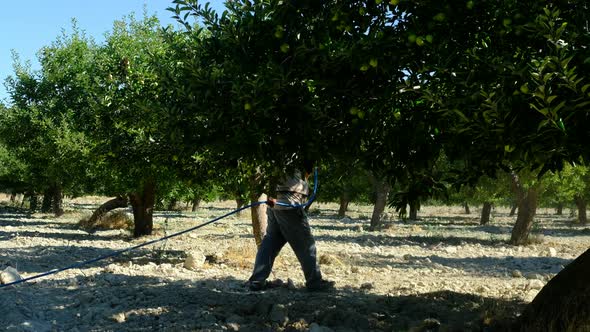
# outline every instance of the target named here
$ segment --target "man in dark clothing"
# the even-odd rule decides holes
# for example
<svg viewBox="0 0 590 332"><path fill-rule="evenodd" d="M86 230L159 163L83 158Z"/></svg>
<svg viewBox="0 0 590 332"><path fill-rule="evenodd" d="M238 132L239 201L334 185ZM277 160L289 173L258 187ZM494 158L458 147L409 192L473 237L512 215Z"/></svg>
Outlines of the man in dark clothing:
<svg viewBox="0 0 590 332"><path fill-rule="evenodd" d="M303 178L298 170L290 177L285 177L277 187L277 198L269 198L267 203L271 208L267 210L268 220L266 233L257 254L253 273L249 280L249 286L252 291L265 290L270 285L266 280L270 274L276 257L285 244L289 243L300 263L306 280L306 286L309 291L322 291L332 289L335 283L323 279L317 261L315 241L312 235L307 216L302 206L307 200L309 189L307 180L312 170L312 165L308 164L305 168L305 174ZM282 206L287 203L292 206Z"/></svg>

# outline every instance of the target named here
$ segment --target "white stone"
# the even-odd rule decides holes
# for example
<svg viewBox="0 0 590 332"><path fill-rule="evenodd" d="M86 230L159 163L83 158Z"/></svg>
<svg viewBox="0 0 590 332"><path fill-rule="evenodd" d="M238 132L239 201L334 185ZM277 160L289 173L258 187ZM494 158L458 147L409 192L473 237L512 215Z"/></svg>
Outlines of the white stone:
<svg viewBox="0 0 590 332"><path fill-rule="evenodd" d="M240 327L241 326L237 323L227 323L227 326L228 330L233 331L239 331Z"/></svg>
<svg viewBox="0 0 590 332"><path fill-rule="evenodd" d="M204 254L202 252L198 251L192 251L187 253L187 256L184 262L184 268L191 270L194 270L200 268L205 264L206 258Z"/></svg>
<svg viewBox="0 0 590 332"><path fill-rule="evenodd" d="M532 280L544 280L544 278L541 274L533 273L532 274L528 274L526 277L527 279Z"/></svg>
<svg viewBox="0 0 590 332"><path fill-rule="evenodd" d="M444 249L446 253L451 254L457 253L457 251L458 251L456 247L447 247Z"/></svg>
<svg viewBox="0 0 590 332"><path fill-rule="evenodd" d="M544 287L544 283L540 280L536 279L531 279L533 280L529 280L528 284L528 288L531 289L541 289Z"/></svg>
<svg viewBox="0 0 590 332"><path fill-rule="evenodd" d="M9 266L0 273L0 283L3 284L8 284L23 279L15 268Z"/></svg>
<svg viewBox="0 0 590 332"><path fill-rule="evenodd" d="M512 273L511 273L514 278L521 278L523 275L521 271L517 270L513 270Z"/></svg>
<svg viewBox="0 0 590 332"><path fill-rule="evenodd" d="M118 323L122 323L126 321L126 317L124 313L122 312L115 314L112 317L111 315L112 320L113 320Z"/></svg>
<svg viewBox="0 0 590 332"><path fill-rule="evenodd" d="M548 247L547 255L550 257L556 257L557 255L557 250L555 248L551 247L549 249Z"/></svg>

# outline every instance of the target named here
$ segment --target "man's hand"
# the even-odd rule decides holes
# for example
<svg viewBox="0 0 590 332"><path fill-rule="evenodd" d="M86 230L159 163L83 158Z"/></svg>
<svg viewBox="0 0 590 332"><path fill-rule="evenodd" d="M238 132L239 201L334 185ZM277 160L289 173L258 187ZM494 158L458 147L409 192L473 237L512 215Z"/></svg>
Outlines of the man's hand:
<svg viewBox="0 0 590 332"><path fill-rule="evenodd" d="M276 202L276 199L274 198L269 197L266 202L267 205L271 207L271 208L275 206Z"/></svg>

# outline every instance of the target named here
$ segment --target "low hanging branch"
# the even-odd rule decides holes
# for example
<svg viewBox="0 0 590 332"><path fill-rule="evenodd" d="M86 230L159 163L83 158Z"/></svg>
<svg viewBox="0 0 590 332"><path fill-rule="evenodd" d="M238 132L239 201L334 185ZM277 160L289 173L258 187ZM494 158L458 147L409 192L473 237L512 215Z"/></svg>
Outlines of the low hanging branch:
<svg viewBox="0 0 590 332"><path fill-rule="evenodd" d="M96 227L101 219L109 212L115 209L120 208L124 208L128 206L129 202L128 198L125 196L118 196L104 203L94 211L87 223L89 225L89 229L92 229Z"/></svg>

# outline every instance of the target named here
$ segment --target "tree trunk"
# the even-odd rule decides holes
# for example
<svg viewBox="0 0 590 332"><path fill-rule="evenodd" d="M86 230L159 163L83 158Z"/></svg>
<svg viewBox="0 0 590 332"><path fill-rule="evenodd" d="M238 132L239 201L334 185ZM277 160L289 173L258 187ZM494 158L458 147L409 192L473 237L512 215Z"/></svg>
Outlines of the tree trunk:
<svg viewBox="0 0 590 332"><path fill-rule="evenodd" d="M562 203L558 203L557 207L556 208L556 215L562 215L563 213L563 208L564 204Z"/></svg>
<svg viewBox="0 0 590 332"><path fill-rule="evenodd" d="M513 181L514 189L517 195L518 209L518 213L516 222L512 232L511 238L509 243L513 245L522 245L526 244L533 224L536 211L538 195L538 187L533 186L525 190L519 180L517 175L513 173Z"/></svg>
<svg viewBox="0 0 590 332"><path fill-rule="evenodd" d="M510 216L514 216L516 213L516 209L517 211L518 206L517 202L513 202L509 215Z"/></svg>
<svg viewBox="0 0 590 332"><path fill-rule="evenodd" d="M465 214L469 215L470 213L470 208L468 203L466 202L464 202L464 204Z"/></svg>
<svg viewBox="0 0 590 332"><path fill-rule="evenodd" d="M517 329L523 331L590 331L590 283L587 278L590 274L590 249L589 249L568 265L545 285L530 304L526 307L519 319Z"/></svg>
<svg viewBox="0 0 590 332"><path fill-rule="evenodd" d="M490 219L491 212L492 208L492 203L488 202L484 202L481 213L480 225L486 225L489 223Z"/></svg>
<svg viewBox="0 0 590 332"><path fill-rule="evenodd" d="M117 197L107 201L97 208L89 219L88 222L89 228L93 229L104 216L108 212L117 208L124 208L128 206L129 202L128 198L123 196L117 196Z"/></svg>
<svg viewBox="0 0 590 332"><path fill-rule="evenodd" d="M267 223L267 204L260 204L251 208L251 220L253 228L253 233L257 247L260 247L263 238L266 233ZM267 201L267 198L266 194L258 194L262 191L263 185L263 177L261 172L257 171L250 179L250 200L252 204L259 201Z"/></svg>
<svg viewBox="0 0 590 332"><path fill-rule="evenodd" d="M263 238L266 233L267 221L267 204L260 204L262 205L255 206L251 208L251 218L253 229L253 233L257 247L260 247ZM259 196L254 193L251 197L251 204L260 201L265 201L267 198L266 194L262 194Z"/></svg>
<svg viewBox="0 0 590 332"><path fill-rule="evenodd" d="M418 220L417 214L420 207L420 205L419 201L414 201L416 202L411 202L409 203L410 209L409 216L409 220L414 220L412 221Z"/></svg>
<svg viewBox="0 0 590 332"><path fill-rule="evenodd" d="M576 195L574 199L578 210L578 222L582 225L586 225L587 223L586 205L587 205L586 201L582 196Z"/></svg>
<svg viewBox="0 0 590 332"><path fill-rule="evenodd" d="M168 205L167 210L168 211L173 211L175 208L178 201L177 198L173 197L172 197Z"/></svg>
<svg viewBox="0 0 590 332"><path fill-rule="evenodd" d="M134 219L134 237L138 237L151 234L153 229L153 212L155 200L155 182L152 180L148 180L144 185L142 193L133 193L128 196L133 209Z"/></svg>
<svg viewBox="0 0 590 332"><path fill-rule="evenodd" d="M390 191L390 187L386 180L381 180L376 186L376 199L370 223L370 230L376 230L381 224L381 216L385 208Z"/></svg>
<svg viewBox="0 0 590 332"><path fill-rule="evenodd" d="M52 211L56 217L62 216L64 213L62 201L63 196L62 193L62 189L61 184L57 184L53 187L55 188L52 190L53 195L52 202Z"/></svg>
<svg viewBox="0 0 590 332"><path fill-rule="evenodd" d="M37 210L38 206L38 198L37 194L33 193L31 193L29 200L29 210L30 208L31 212L35 212Z"/></svg>
<svg viewBox="0 0 590 332"><path fill-rule="evenodd" d="M16 194L17 193L11 192L10 199L11 204L14 204L16 200Z"/></svg>
<svg viewBox="0 0 590 332"><path fill-rule="evenodd" d="M236 209L238 209L244 206L246 202L240 198L236 198L235 200L236 204Z"/></svg>
<svg viewBox="0 0 590 332"><path fill-rule="evenodd" d="M246 201L244 200L240 197L239 197L235 199L236 205L236 209L239 209L246 205ZM237 212L237 216L240 217L243 215L244 210Z"/></svg>
<svg viewBox="0 0 590 332"><path fill-rule="evenodd" d="M350 203L349 195L348 191L344 190L343 190L340 197L340 202L338 214L338 217L344 217L348 209L349 201Z"/></svg>
<svg viewBox="0 0 590 332"><path fill-rule="evenodd" d="M52 190L52 188L50 187L44 192L43 197L41 211L43 213L47 213L51 211L53 195Z"/></svg>
<svg viewBox="0 0 590 332"><path fill-rule="evenodd" d="M30 202L30 193L28 192L26 192L23 196L21 201L20 208L23 208L26 201L29 200Z"/></svg>
<svg viewBox="0 0 590 332"><path fill-rule="evenodd" d="M199 208L201 201L201 199L195 197L192 201L192 206L191 211L194 212Z"/></svg>

